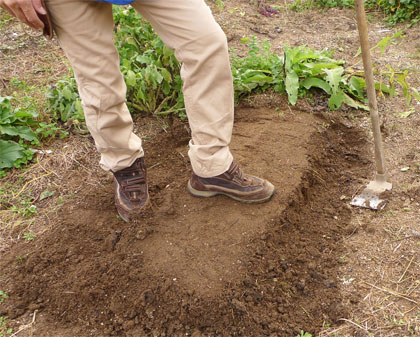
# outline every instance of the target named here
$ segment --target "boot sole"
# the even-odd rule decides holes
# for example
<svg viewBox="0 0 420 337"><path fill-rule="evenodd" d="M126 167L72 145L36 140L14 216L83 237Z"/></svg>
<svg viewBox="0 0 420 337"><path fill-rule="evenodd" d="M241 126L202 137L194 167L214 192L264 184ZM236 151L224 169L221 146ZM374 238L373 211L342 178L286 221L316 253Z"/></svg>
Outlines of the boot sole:
<svg viewBox="0 0 420 337"><path fill-rule="evenodd" d="M218 195L224 195L242 203L252 204L255 203L263 203L270 200L274 194L275 190L274 186L271 194L265 198L253 200L245 199L241 199L241 198L228 193L223 192L219 191L202 191L194 189L191 185L190 181L188 181L188 185L187 188L188 192L194 196L199 197L205 198L212 197Z"/></svg>

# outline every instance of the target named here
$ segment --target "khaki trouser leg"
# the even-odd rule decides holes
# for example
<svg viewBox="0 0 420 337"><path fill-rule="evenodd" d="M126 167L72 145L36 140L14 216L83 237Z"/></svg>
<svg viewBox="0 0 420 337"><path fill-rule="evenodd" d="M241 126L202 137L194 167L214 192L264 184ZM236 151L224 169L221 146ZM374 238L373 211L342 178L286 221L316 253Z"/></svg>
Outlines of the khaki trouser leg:
<svg viewBox="0 0 420 337"><path fill-rule="evenodd" d="M157 33L168 47L175 49L175 54L178 60L182 63L181 76L184 81L183 91L185 100L186 110L192 132L189 154L194 172L199 176L208 177L218 175L226 171L232 163L233 158L229 150L233 124L233 85L228 53L226 36L214 19L210 10L203 0L137 0L131 5L138 11L150 22Z"/></svg>
<svg viewBox="0 0 420 337"><path fill-rule="evenodd" d="M110 4L80 0L47 0L47 5L50 12L55 30L61 45L73 68L78 85L88 128L95 141L98 150L101 154L101 166L106 170L116 171L129 166L139 157L144 155L141 144L141 140L132 132L133 128L132 118L125 103L126 99L126 87L119 66L119 57L113 43L113 25L112 8Z"/></svg>
<svg viewBox="0 0 420 337"><path fill-rule="evenodd" d="M233 159L229 149L233 123L233 88L226 37L203 0L137 0L132 6L151 22L155 30L167 45L175 50L176 57L182 64L181 75L184 81L183 89L186 108L192 132L189 154L194 172L199 176L208 177L221 174L228 169ZM80 0L49 0L48 5L59 40L74 69L84 107L88 127L102 156L101 165L106 169L116 170L129 166L138 157L143 155L140 139L132 133L132 120L125 104L126 88L119 69L118 56L112 42L112 12L109 4Z"/></svg>

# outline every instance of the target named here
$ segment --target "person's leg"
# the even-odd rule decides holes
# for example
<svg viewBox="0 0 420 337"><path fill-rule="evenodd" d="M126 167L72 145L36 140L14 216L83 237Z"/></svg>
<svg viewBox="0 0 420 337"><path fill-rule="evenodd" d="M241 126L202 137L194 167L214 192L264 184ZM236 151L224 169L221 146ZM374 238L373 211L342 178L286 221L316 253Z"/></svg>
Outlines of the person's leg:
<svg viewBox="0 0 420 337"><path fill-rule="evenodd" d="M136 159L144 155L140 138L133 133L133 122L126 105L126 86L119 65L119 57L113 42L113 20L111 4L84 0L47 0L47 5L59 42L70 62L75 74L88 128L95 141L98 150L101 154L101 166L106 170L117 171L130 166Z"/></svg>
<svg viewBox="0 0 420 337"><path fill-rule="evenodd" d="M226 36L214 19L209 8L203 0L137 0L131 5L150 22L157 33L168 46L174 49L177 59L182 63L181 74L184 84L183 89L186 109L192 133L189 154L193 171L192 176L188 183L188 191L195 196L206 197L223 194L239 201L251 203L268 201L274 193L274 186L266 180L243 173L239 165L234 161L229 149L233 124L233 83L229 60Z"/></svg>
<svg viewBox="0 0 420 337"><path fill-rule="evenodd" d="M105 3L82 0L48 0L47 6L51 16L54 28L60 43L73 68L82 102L88 128L95 141L98 150L101 154L101 166L106 170L110 170L114 173L115 193L115 203L119 214L125 221L129 221L132 215L138 213L148 201L148 190L146 180L146 169L143 159L143 151L140 138L133 133L133 122L126 105L126 86L120 70L118 54L113 42L113 25L112 5Z"/></svg>
<svg viewBox="0 0 420 337"><path fill-rule="evenodd" d="M186 109L192 133L189 154L193 170L198 176L209 177L221 174L229 169L233 159L232 155L229 150L233 124L233 83L229 60L226 36L214 19L210 10L203 0L184 0L180 1L162 0L138 0L131 4L145 18L151 23L156 33L160 36L167 46L174 49L177 59L182 63L181 74L184 84L183 90Z"/></svg>

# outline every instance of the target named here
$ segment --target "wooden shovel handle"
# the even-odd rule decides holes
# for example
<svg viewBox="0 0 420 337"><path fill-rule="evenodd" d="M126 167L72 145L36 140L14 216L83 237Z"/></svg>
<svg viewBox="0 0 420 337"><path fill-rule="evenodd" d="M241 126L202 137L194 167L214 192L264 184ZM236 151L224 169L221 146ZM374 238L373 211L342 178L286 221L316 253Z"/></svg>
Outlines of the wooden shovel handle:
<svg viewBox="0 0 420 337"><path fill-rule="evenodd" d="M377 173L379 175L386 175L386 172L382 139L380 128L380 124L378 111L376 94L373 75L373 71L371 58L366 15L364 7L364 0L355 0L357 23L360 41L364 68L365 77L369 103L370 113L372 124L375 148L375 157Z"/></svg>

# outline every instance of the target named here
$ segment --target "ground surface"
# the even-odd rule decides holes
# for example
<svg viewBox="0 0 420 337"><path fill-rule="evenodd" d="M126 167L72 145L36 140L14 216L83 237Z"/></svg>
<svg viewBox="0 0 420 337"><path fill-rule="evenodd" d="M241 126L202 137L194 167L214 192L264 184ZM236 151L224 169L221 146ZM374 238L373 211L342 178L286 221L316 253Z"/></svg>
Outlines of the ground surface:
<svg viewBox="0 0 420 337"><path fill-rule="evenodd" d="M236 111L232 151L245 170L270 179L278 188L272 202L262 205L242 205L223 197L202 200L188 195L185 188L190 172L187 154L188 126L178 120L168 127L167 122L140 116L135 117L137 133L143 137L147 159L152 205L136 223L125 224L116 217L113 203L112 178L98 167L98 158L91 139L77 135L49 144L52 154L39 154L37 162L26 172L14 171L0 182L6 192L0 215L1 227L0 250L0 289L10 296L0 306L0 316L7 316L18 336L233 336L295 336L302 330L321 336L415 336L420 334L419 282L420 206L419 104L413 103L414 111L408 118L397 117L392 113L409 110L401 97L380 101L387 156L394 185L386 210L377 213L349 207L349 201L371 178L374 171L369 120L366 114L346 109L329 113L324 99L301 100L296 107L287 106L286 98L268 94L254 97L240 105ZM353 64L358 45L353 10L331 10L326 13L315 9L294 13L281 1L281 13L270 18L259 14L256 4L240 1L225 1L226 8L221 12L214 6L214 13L238 53L242 53L240 38L252 34L268 39L279 51L285 43L293 46L303 44L320 49L327 47L337 50L336 56ZM1 28L2 57L0 61L3 92L13 94L13 78L27 81L29 85L52 83L68 69L56 44L42 42L12 22L7 22ZM400 26L393 30L404 29L407 37L376 61L380 65L410 70L412 86L420 87L420 28ZM18 216L7 206L17 204L20 195L37 206L38 214L30 219ZM373 44L385 36L379 17L371 25ZM40 194L47 189L56 193L51 197L40 201ZM36 235L34 239L24 239L27 231Z"/></svg>

